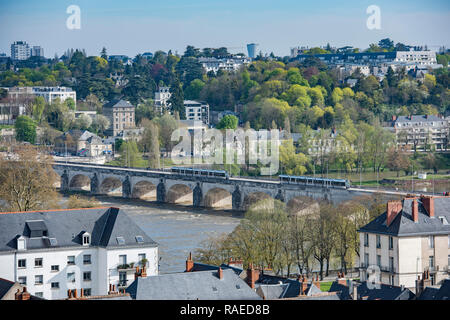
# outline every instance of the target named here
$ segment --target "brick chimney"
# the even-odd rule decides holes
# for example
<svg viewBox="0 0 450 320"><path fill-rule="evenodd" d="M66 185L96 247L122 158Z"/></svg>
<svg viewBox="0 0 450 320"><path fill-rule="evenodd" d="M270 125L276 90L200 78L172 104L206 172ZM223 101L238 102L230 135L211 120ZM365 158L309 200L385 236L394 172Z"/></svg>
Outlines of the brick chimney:
<svg viewBox="0 0 450 320"><path fill-rule="evenodd" d="M435 210L434 209L434 198L431 196L423 196L421 200L422 200L422 203L429 216L430 217L434 217Z"/></svg>
<svg viewBox="0 0 450 320"><path fill-rule="evenodd" d="M74 289L73 292L73 296L75 299L78 298L77 291L77 289Z"/></svg>
<svg viewBox="0 0 450 320"><path fill-rule="evenodd" d="M71 299L72 297L72 291L70 288L68 291L68 299Z"/></svg>
<svg viewBox="0 0 450 320"><path fill-rule="evenodd" d="M30 293L28 292L26 287L23 287L23 291L21 292L18 288L15 294L15 300L30 300Z"/></svg>
<svg viewBox="0 0 450 320"><path fill-rule="evenodd" d="M194 263L192 259L192 254L190 251L188 259L186 262L186 268L185 272L192 272L194 265Z"/></svg>
<svg viewBox="0 0 450 320"><path fill-rule="evenodd" d="M259 278L259 272L253 268L253 264L250 264L248 269L247 270L247 283L251 288L255 288L255 284L256 282Z"/></svg>
<svg viewBox="0 0 450 320"><path fill-rule="evenodd" d="M386 225L389 226L396 217L398 213L402 210L402 201L388 201L387 204L387 210Z"/></svg>
<svg viewBox="0 0 450 320"><path fill-rule="evenodd" d="M83 298L84 296L84 290L82 287L80 290L80 298Z"/></svg>
<svg viewBox="0 0 450 320"><path fill-rule="evenodd" d="M223 278L223 272L222 268L219 267L218 273L218 277L221 281Z"/></svg>
<svg viewBox="0 0 450 320"><path fill-rule="evenodd" d="M412 214L413 220L416 224L418 221L418 203L417 199L413 199L412 208Z"/></svg>
<svg viewBox="0 0 450 320"><path fill-rule="evenodd" d="M141 275L139 275L143 278L146 278L147 276L146 270L146 266L143 266L141 270Z"/></svg>

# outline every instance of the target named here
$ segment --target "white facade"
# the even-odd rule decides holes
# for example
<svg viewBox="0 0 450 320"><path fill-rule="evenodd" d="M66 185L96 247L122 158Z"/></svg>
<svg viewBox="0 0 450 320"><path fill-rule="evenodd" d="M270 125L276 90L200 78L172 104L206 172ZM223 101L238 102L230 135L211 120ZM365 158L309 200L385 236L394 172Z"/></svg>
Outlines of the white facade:
<svg viewBox="0 0 450 320"><path fill-rule="evenodd" d="M209 126L209 105L205 103L189 100L185 100L184 103L186 118L186 120L201 121L205 124Z"/></svg>
<svg viewBox="0 0 450 320"><path fill-rule="evenodd" d="M162 114L170 108L170 103L168 103L169 98L170 99L171 95L170 88L168 87L159 87L157 92L156 90L155 95L154 101L155 105L155 111L159 114L163 115Z"/></svg>
<svg viewBox="0 0 450 320"><path fill-rule="evenodd" d="M134 263L137 267L144 254L147 261L147 275L158 275L158 247L152 247L108 249L100 247L92 247L86 246L86 248L64 248L48 250L23 250L12 253L0 253L0 277L13 281L23 282L30 294L40 296L46 299L67 299L67 289L84 289L85 293L92 295L107 295L110 283L120 288L130 285L134 278L134 268L129 267L117 269L122 263L120 256L126 256L126 264ZM19 260L26 260L26 267L19 266ZM69 263L69 257L74 257L74 264ZM41 259L42 263L37 262L39 266L35 265L37 259ZM90 254L90 264L85 261ZM58 266L58 270L51 270Z"/></svg>
<svg viewBox="0 0 450 320"><path fill-rule="evenodd" d="M19 100L22 98L33 96L42 96L46 102L51 103L58 99L62 102L69 98L72 98L76 104L76 92L70 88L66 87L44 87L19 87L7 88L8 92L8 97L14 100Z"/></svg>
<svg viewBox="0 0 450 320"><path fill-rule="evenodd" d="M201 63L205 71L208 72L212 71L212 72L216 73L220 70L224 71L233 72L238 70L244 65L248 65L251 61L251 59L246 57L234 57L232 58L225 58L221 59L213 58L199 58L199 62Z"/></svg>
<svg viewBox="0 0 450 320"><path fill-rule="evenodd" d="M396 53L396 57L395 61L405 63L413 63L417 65L430 65L437 64L436 53L433 51L416 51L410 50L412 51L397 51Z"/></svg>
<svg viewBox="0 0 450 320"><path fill-rule="evenodd" d="M14 60L26 60L30 58L31 56L31 49L29 45L24 41L17 41L12 44L11 45L11 59Z"/></svg>

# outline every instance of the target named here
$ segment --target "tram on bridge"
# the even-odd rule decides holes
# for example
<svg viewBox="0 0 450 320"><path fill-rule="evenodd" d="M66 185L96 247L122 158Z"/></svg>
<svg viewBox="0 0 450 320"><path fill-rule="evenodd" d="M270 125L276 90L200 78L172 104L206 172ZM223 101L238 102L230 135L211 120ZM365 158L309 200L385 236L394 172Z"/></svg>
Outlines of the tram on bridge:
<svg viewBox="0 0 450 320"><path fill-rule="evenodd" d="M279 175L280 183L293 184L310 185L326 187L339 188L343 188L347 189L351 186L349 180L345 179L337 179L317 178L305 176L301 176Z"/></svg>
<svg viewBox="0 0 450 320"><path fill-rule="evenodd" d="M184 175L200 176L211 177L228 179L229 175L227 171L221 170L214 170L198 169L194 168L178 167L171 167L171 172Z"/></svg>

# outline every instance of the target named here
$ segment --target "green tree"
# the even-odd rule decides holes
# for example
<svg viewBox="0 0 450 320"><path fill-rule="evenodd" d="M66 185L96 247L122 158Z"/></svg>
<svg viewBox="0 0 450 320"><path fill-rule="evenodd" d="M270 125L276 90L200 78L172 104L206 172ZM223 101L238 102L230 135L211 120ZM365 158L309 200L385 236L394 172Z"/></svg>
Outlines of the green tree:
<svg viewBox="0 0 450 320"><path fill-rule="evenodd" d="M171 96L168 102L171 106L172 110L178 112L181 120L182 120L186 119L184 103L184 96L182 87L178 79L176 79L174 83L170 88Z"/></svg>
<svg viewBox="0 0 450 320"><path fill-rule="evenodd" d="M16 138L19 141L25 141L34 144L36 140L36 123L30 117L23 115L17 117L15 124Z"/></svg>
<svg viewBox="0 0 450 320"><path fill-rule="evenodd" d="M225 115L220 121L217 126L217 129L236 129L238 124L238 119L236 116L232 115Z"/></svg>
<svg viewBox="0 0 450 320"><path fill-rule="evenodd" d="M136 141L132 140L127 140L129 141L123 141L121 145L120 146L119 151L121 155L120 158L120 163L122 166L131 167L139 167L139 166L142 162L142 156L139 151L137 145Z"/></svg>

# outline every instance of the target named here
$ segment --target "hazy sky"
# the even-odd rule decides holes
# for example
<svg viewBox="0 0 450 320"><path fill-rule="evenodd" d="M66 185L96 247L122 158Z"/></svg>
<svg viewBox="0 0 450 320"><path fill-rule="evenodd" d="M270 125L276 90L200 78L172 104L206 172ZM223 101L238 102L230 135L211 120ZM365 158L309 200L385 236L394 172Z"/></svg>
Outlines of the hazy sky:
<svg viewBox="0 0 450 320"><path fill-rule="evenodd" d="M389 36L394 41L414 45L427 44L432 50L441 45L450 46L449 32L450 28L450 0L353 0L349 1L335 0L316 0L312 1L292 0L159 0L130 0L124 1L102 0L0 0L0 51L10 55L10 43L21 39L32 45L42 45L46 57L53 57L56 52L60 56L68 48L84 48L89 55L98 55L104 45L107 49L108 54L124 54L132 56L142 52L169 49L183 53L186 45L191 44L197 47L232 47L231 52L246 52L245 45L252 42L259 44L259 49L265 53L273 52L277 55L288 55L291 47L324 45L328 42L334 46L351 45L362 48ZM69 30L66 26L67 15L66 10L69 5L78 5L81 10L81 30ZM381 10L381 30L369 30L366 26L368 5L378 5Z"/></svg>

